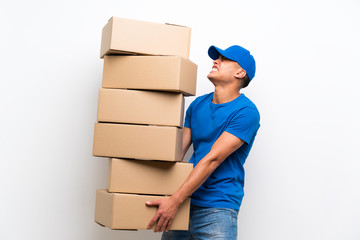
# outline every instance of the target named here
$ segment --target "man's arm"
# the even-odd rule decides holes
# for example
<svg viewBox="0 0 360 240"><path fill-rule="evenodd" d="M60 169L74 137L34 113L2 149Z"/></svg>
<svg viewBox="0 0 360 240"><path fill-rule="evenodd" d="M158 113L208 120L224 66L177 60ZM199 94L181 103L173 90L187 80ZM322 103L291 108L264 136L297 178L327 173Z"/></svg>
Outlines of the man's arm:
<svg viewBox="0 0 360 240"><path fill-rule="evenodd" d="M182 155L181 159L182 161L184 157L190 146L192 142L191 133L191 129L186 127L184 127L183 130L182 148Z"/></svg>
<svg viewBox="0 0 360 240"><path fill-rule="evenodd" d="M154 230L155 232L167 230L168 231L180 206L194 191L200 187L211 174L227 157L241 146L244 142L244 141L233 135L227 132L223 132L213 145L209 153L203 158L200 161L192 171L181 187L170 197L151 202L147 202L147 205L154 206L158 206L158 210L157 212L148 225L149 229L157 220L158 222Z"/></svg>

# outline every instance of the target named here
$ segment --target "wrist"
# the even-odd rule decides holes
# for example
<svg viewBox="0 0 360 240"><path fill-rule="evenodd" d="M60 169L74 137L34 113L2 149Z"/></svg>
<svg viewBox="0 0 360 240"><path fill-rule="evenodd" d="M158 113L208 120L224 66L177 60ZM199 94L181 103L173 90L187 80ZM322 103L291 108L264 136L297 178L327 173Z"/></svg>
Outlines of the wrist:
<svg viewBox="0 0 360 240"><path fill-rule="evenodd" d="M178 191L176 192L171 196L170 196L175 203L178 207L186 200L186 197L181 195Z"/></svg>

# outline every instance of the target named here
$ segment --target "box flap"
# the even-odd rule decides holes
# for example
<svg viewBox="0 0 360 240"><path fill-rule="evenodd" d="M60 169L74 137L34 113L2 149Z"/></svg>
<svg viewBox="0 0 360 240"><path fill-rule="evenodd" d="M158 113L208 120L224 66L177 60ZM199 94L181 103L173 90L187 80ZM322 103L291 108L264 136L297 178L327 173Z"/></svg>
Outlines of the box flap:
<svg viewBox="0 0 360 240"><path fill-rule="evenodd" d="M169 23L165 23L165 25L170 25L178 27L182 27L189 28L189 27L181 25Z"/></svg>

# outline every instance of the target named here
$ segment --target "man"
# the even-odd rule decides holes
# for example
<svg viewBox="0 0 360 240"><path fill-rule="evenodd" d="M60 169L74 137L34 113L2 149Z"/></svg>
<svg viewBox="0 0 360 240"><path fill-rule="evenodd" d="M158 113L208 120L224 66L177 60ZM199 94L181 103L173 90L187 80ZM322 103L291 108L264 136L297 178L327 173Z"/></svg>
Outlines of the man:
<svg viewBox="0 0 360 240"><path fill-rule="evenodd" d="M251 148L259 126L260 116L256 107L240 90L248 85L255 75L255 60L249 51L236 45L223 50L214 46L209 47L208 55L214 60L212 69L207 77L213 84L215 88L214 92L196 98L190 105L186 113L183 135L183 157L191 144L193 142L194 152L190 161L194 164L194 169L184 183L172 196L157 201L147 202L148 206L158 206L158 211L149 223L148 228L157 222L154 232L165 231L161 239L237 239L237 217L243 196L244 176L244 170L243 166ZM191 196L190 222L188 231L168 231L180 205L188 196Z"/></svg>

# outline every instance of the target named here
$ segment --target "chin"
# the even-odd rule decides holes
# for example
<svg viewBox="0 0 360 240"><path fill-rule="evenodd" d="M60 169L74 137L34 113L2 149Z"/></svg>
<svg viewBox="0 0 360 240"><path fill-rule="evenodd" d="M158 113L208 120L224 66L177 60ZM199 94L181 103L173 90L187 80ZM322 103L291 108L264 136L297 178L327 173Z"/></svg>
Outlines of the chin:
<svg viewBox="0 0 360 240"><path fill-rule="evenodd" d="M211 73L208 73L207 78L210 78L208 79L214 78L214 76L213 72L209 72Z"/></svg>
<svg viewBox="0 0 360 240"><path fill-rule="evenodd" d="M207 77L213 84L214 82L216 80L212 77L208 75Z"/></svg>

